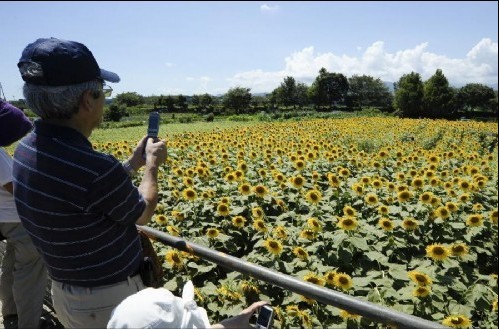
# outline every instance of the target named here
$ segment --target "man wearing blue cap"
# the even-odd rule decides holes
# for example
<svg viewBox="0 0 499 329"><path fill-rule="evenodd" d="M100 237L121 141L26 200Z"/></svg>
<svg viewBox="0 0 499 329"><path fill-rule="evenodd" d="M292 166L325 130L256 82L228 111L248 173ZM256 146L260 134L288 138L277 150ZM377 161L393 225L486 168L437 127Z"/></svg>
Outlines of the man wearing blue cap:
<svg viewBox="0 0 499 329"><path fill-rule="evenodd" d="M23 90L27 105L42 119L35 121L34 131L21 140L15 151L13 168L15 201L21 221L42 255L52 282L52 299L58 318L66 328L104 328L109 320L112 309L128 296L144 288L139 272L143 256L136 224L146 225L154 213L158 195L157 175L159 166L165 162L167 153L164 141L155 142L151 139L140 141L129 160L124 165L111 155L94 151L88 138L102 120L105 97L109 97L112 90L103 81L119 82L118 75L100 68L90 50L81 43L53 38L42 38L26 46L18 64L21 75L25 82ZM145 165L141 184L135 188L130 176ZM145 161L141 153L145 143Z"/></svg>
<svg viewBox="0 0 499 329"><path fill-rule="evenodd" d="M39 328L44 298L46 292L47 276L46 269L40 255L33 244L28 234L21 223L17 213L13 197L12 168L12 157L2 148L17 141L27 134L32 128L32 123L21 110L0 99L0 234L6 239L6 248L2 263L0 282L0 299L2 303L2 314L4 328Z"/></svg>

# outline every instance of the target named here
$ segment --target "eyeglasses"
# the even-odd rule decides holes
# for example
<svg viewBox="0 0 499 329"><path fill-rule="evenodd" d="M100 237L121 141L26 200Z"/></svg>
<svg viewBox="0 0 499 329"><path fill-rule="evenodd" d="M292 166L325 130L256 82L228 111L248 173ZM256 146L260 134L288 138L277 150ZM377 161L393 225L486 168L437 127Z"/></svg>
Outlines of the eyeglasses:
<svg viewBox="0 0 499 329"><path fill-rule="evenodd" d="M104 95L106 98L111 97L113 89L109 86L105 84L103 84L103 86L102 91Z"/></svg>

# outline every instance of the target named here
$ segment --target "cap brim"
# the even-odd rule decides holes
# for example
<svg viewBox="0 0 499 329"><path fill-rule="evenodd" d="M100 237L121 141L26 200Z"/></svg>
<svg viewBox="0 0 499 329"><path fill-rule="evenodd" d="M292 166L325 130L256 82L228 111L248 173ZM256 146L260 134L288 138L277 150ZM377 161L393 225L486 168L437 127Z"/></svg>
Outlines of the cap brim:
<svg viewBox="0 0 499 329"><path fill-rule="evenodd" d="M104 69L100 69L101 75L100 73L100 78L104 79L103 80L111 82L116 83L120 81L120 78L116 73L105 70Z"/></svg>

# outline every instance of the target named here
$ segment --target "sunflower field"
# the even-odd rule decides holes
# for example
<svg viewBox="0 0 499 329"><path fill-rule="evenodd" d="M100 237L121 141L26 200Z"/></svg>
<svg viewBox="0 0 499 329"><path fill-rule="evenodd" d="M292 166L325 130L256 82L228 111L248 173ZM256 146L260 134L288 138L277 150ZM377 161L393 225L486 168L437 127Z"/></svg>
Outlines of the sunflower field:
<svg viewBox="0 0 499 329"><path fill-rule="evenodd" d="M497 328L498 165L497 123L391 118L360 118L319 119L258 124L248 127L195 133L187 132L168 136L169 161L160 169L160 199L151 227L294 277L381 305L455 328ZM212 323L236 314L254 301L267 299L276 311L274 326L278 328L380 328L384 325L252 278L237 272L232 272L195 256L155 242L155 246L163 260L165 287L179 296L186 280L192 280L196 288L196 302L206 309ZM125 160L142 136L135 136L123 142L93 143L96 149L113 154L120 159Z"/></svg>

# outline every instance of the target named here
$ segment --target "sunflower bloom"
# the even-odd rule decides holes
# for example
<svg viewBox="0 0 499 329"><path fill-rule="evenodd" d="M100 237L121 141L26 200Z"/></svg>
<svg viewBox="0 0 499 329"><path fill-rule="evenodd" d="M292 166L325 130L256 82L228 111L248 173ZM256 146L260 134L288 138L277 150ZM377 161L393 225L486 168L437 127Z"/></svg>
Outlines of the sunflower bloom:
<svg viewBox="0 0 499 329"><path fill-rule="evenodd" d="M232 218L232 223L235 227L239 228L243 228L245 226L246 220L244 217L239 215Z"/></svg>
<svg viewBox="0 0 499 329"><path fill-rule="evenodd" d="M302 238L309 240L313 240L315 237L315 232L313 230L307 229L305 229L301 231L299 236Z"/></svg>
<svg viewBox="0 0 499 329"><path fill-rule="evenodd" d="M378 224L383 230L388 231L392 231L394 227L394 226L393 222L389 219L385 217L382 217L378 222Z"/></svg>
<svg viewBox="0 0 499 329"><path fill-rule="evenodd" d="M445 202L445 207L452 213L453 213L457 212L459 208L458 207L454 202L447 202L446 204Z"/></svg>
<svg viewBox="0 0 499 329"><path fill-rule="evenodd" d="M431 201L433 197L433 193L431 192L425 192L420 195L419 200L425 204L431 204Z"/></svg>
<svg viewBox="0 0 499 329"><path fill-rule="evenodd" d="M208 228L206 232L206 236L211 239L214 239L218 237L220 233L218 229L214 228Z"/></svg>
<svg viewBox="0 0 499 329"><path fill-rule="evenodd" d="M263 245L267 250L270 253L274 255L280 255L283 249L282 243L277 240L272 239L268 239L264 241Z"/></svg>
<svg viewBox="0 0 499 329"><path fill-rule="evenodd" d="M182 195L184 199L189 201L193 201L197 198L197 194L195 190L191 188L187 188L182 191Z"/></svg>
<svg viewBox="0 0 499 329"><path fill-rule="evenodd" d="M357 314L349 312L349 311L344 310L340 310L340 312L339 314L342 319L347 320L355 320L353 321L359 320L361 316Z"/></svg>
<svg viewBox="0 0 499 329"><path fill-rule="evenodd" d="M179 229L174 226L170 225L167 226L167 230L171 235L175 236L179 236L180 234L180 233Z"/></svg>
<svg viewBox="0 0 499 329"><path fill-rule="evenodd" d="M450 212L448 208L444 206L439 206L435 211L435 216L442 219L446 219L450 217Z"/></svg>
<svg viewBox="0 0 499 329"><path fill-rule="evenodd" d="M385 205L380 205L377 209L379 214L383 215L387 215L389 212L389 208Z"/></svg>
<svg viewBox="0 0 499 329"><path fill-rule="evenodd" d="M218 215L223 216L228 216L230 212L230 208L229 208L228 204L224 203L219 203L217 206L217 211Z"/></svg>
<svg viewBox="0 0 499 329"><path fill-rule="evenodd" d="M406 202L412 198L412 193L409 191L405 190L398 193L397 198L399 202Z"/></svg>
<svg viewBox="0 0 499 329"><path fill-rule="evenodd" d="M341 218L340 218L337 224L337 225L339 228L347 231L356 230L358 226L358 223L356 219L352 217L343 217Z"/></svg>
<svg viewBox="0 0 499 329"><path fill-rule="evenodd" d="M446 247L442 245L438 244L433 244L426 247L426 255L436 261L442 261L446 259L450 256L450 250Z"/></svg>
<svg viewBox="0 0 499 329"><path fill-rule="evenodd" d="M253 228L254 228L258 231L263 233L268 231L267 226L266 228L265 222L261 219L255 219L253 223Z"/></svg>
<svg viewBox="0 0 499 329"><path fill-rule="evenodd" d="M462 329L469 328L471 327L471 323L470 319L463 315L453 315L446 317L442 322L443 325L453 328L458 328Z"/></svg>
<svg viewBox="0 0 499 329"><path fill-rule="evenodd" d="M306 200L311 203L316 205L317 204L321 201L322 197L322 195L320 191L313 189L315 190L311 190L306 193Z"/></svg>
<svg viewBox="0 0 499 329"><path fill-rule="evenodd" d="M314 217L310 217L312 218L307 219L307 224L311 231L312 230L314 232L318 232L322 231L322 226L318 219Z"/></svg>
<svg viewBox="0 0 499 329"><path fill-rule="evenodd" d="M276 227L275 227L273 231L275 235L278 239L287 239L288 235L288 233L285 227L281 225Z"/></svg>
<svg viewBox="0 0 499 329"><path fill-rule="evenodd" d="M492 310L493 312L497 312L498 310L498 300L497 298L493 301L492 306Z"/></svg>
<svg viewBox="0 0 499 329"><path fill-rule="evenodd" d="M498 209L494 209L496 210L491 211L489 215L489 218L492 223L496 225L498 224Z"/></svg>
<svg viewBox="0 0 499 329"><path fill-rule="evenodd" d="M482 225L483 221L483 216L480 214L472 214L468 216L466 220L466 225L470 226L471 227L478 227Z"/></svg>
<svg viewBox="0 0 499 329"><path fill-rule="evenodd" d="M403 228L408 231L412 231L416 230L419 225L418 221L416 219L409 217L408 217L403 220L402 225Z"/></svg>
<svg viewBox="0 0 499 329"><path fill-rule="evenodd" d="M322 278L318 276L313 273L310 273L304 277L304 280L310 283L315 284L320 286L324 286L325 284L325 280Z"/></svg>
<svg viewBox="0 0 499 329"><path fill-rule="evenodd" d="M154 217L155 222L160 225L166 225L167 223L167 217L164 215L158 215Z"/></svg>
<svg viewBox="0 0 499 329"><path fill-rule="evenodd" d="M353 286L353 282L351 278L348 274L342 273L336 273L334 277L334 285L339 288L340 288L345 291L349 289Z"/></svg>
<svg viewBox="0 0 499 329"><path fill-rule="evenodd" d="M413 296L421 298L424 298L428 296L431 292L431 288L427 286L420 286L413 290Z"/></svg>
<svg viewBox="0 0 499 329"><path fill-rule="evenodd" d="M183 265L183 258L179 251L174 250L170 250L166 252L165 258L166 262L171 266L178 269L179 267L180 269Z"/></svg>
<svg viewBox="0 0 499 329"><path fill-rule="evenodd" d="M343 207L343 212L345 216L354 217L356 216L356 211L355 209L348 205L347 205Z"/></svg>
<svg viewBox="0 0 499 329"><path fill-rule="evenodd" d="M409 274L408 275L411 280L420 286L427 286L432 284L432 280L427 274L417 271L411 271L407 273Z"/></svg>
<svg viewBox="0 0 499 329"><path fill-rule="evenodd" d="M260 207L256 207L252 208L252 214L255 219L259 219L263 218L264 214L264 212L262 208Z"/></svg>
<svg viewBox="0 0 499 329"><path fill-rule="evenodd" d="M268 193L268 188L263 185L260 184L253 187L253 192L256 196L261 198L265 197Z"/></svg>
<svg viewBox="0 0 499 329"><path fill-rule="evenodd" d="M240 185L238 189L241 195L250 195L252 192L252 188L250 184L244 183Z"/></svg>
<svg viewBox="0 0 499 329"><path fill-rule="evenodd" d="M290 180L293 186L294 187L298 189L304 186L305 182L305 179L301 176L297 176L290 178Z"/></svg>
<svg viewBox="0 0 499 329"><path fill-rule="evenodd" d="M450 249L453 256L462 257L468 254L469 252L469 248L463 243L456 243L458 244L453 244Z"/></svg>
<svg viewBox="0 0 499 329"><path fill-rule="evenodd" d="M293 250L293 254L299 258L303 260L307 260L309 255L308 254L308 253L304 248L300 247L295 247Z"/></svg>
<svg viewBox="0 0 499 329"><path fill-rule="evenodd" d="M328 285L334 285L334 278L337 273L335 272L337 271L329 271L324 275L324 279Z"/></svg>
<svg viewBox="0 0 499 329"><path fill-rule="evenodd" d="M377 204L378 204L379 200L376 194L370 193L366 195L365 199L364 199L367 204L373 206Z"/></svg>

